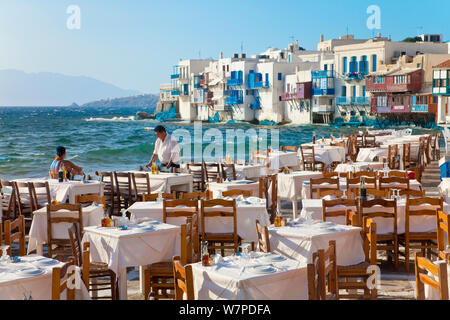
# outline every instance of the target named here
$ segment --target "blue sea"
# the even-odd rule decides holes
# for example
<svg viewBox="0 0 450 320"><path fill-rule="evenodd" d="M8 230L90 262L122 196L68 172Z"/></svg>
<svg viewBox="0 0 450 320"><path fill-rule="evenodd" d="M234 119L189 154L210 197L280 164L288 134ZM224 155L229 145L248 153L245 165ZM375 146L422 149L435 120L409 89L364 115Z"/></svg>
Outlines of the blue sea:
<svg viewBox="0 0 450 320"><path fill-rule="evenodd" d="M66 146L68 159L75 157L72 161L83 168L86 174L92 174L96 171L136 169L141 165L145 165L151 157L156 138L152 128L161 123L155 120L135 120L136 111L151 112L143 108L93 108L71 107L0 107L0 178L5 179L47 176L50 164L54 158L56 146ZM270 129L279 129L279 145L298 145L312 140L312 133L316 132L316 137L345 134L358 131L363 129L337 128L332 126L314 125L300 126L288 125L272 127L266 127L247 124L203 124L203 134L207 129L214 128L219 129L225 139L227 129L256 129L268 129L270 139ZM186 129L191 135L194 142L194 124L183 122L167 122L163 124L169 133L179 128ZM196 139L194 143L201 143L204 150L210 143ZM236 146L234 158L242 158L242 154L237 153L240 146ZM431 131L424 129L416 129L413 134ZM248 138L244 149L248 159ZM180 147L187 142L180 142ZM224 141L224 153L226 149Z"/></svg>

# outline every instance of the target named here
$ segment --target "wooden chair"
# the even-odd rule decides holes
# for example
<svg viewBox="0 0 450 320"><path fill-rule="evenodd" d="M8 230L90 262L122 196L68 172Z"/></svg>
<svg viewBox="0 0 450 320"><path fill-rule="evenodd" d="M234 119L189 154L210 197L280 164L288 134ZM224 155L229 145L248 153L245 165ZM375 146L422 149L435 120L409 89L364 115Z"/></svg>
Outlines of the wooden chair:
<svg viewBox="0 0 450 320"><path fill-rule="evenodd" d="M449 215L443 212L438 210L437 213L437 239L438 253L438 257L443 260L450 261L449 253L446 252L446 248L450 245L450 232Z"/></svg>
<svg viewBox="0 0 450 320"><path fill-rule="evenodd" d="M405 196L411 198L421 198L425 197L425 191L423 190L409 190L403 189L398 192L401 197ZM389 193L388 198L390 198L394 195L394 191L393 190L389 190ZM386 192L389 189L385 189Z"/></svg>
<svg viewBox="0 0 450 320"><path fill-rule="evenodd" d="M188 163L187 165L187 169L189 173L193 176L193 183L194 189L195 191L204 192L206 187L205 181L206 183L205 174L203 168L203 164L201 163Z"/></svg>
<svg viewBox="0 0 450 320"><path fill-rule="evenodd" d="M270 253L270 243L269 234L267 226L263 227L260 223L258 219L256 221L256 227L258 239L258 243L259 251L262 252L266 253Z"/></svg>
<svg viewBox="0 0 450 320"><path fill-rule="evenodd" d="M238 252L238 247L241 242L241 240L237 233L236 200L229 201L220 199L206 201L202 199L201 204L201 237L202 241L208 241L208 249L214 251L220 248L222 256L226 255L224 249L232 249L236 252ZM228 217L232 219L233 225L233 231L226 233L214 233L206 232L205 223L207 218L215 218L218 217ZM212 208L216 206L222 206L218 208Z"/></svg>
<svg viewBox="0 0 450 320"><path fill-rule="evenodd" d="M234 190L223 191L222 193L223 197L235 197L240 196L242 195L244 197L251 197L253 196L253 192L250 190L246 190L232 189Z"/></svg>
<svg viewBox="0 0 450 320"><path fill-rule="evenodd" d="M273 223L277 213L278 209L278 174L270 175L259 179L259 198L266 199L266 209L269 215L271 223ZM271 188L271 193L270 191Z"/></svg>
<svg viewBox="0 0 450 320"><path fill-rule="evenodd" d="M69 256L72 254L72 250L71 246L70 239L61 239L53 237L53 225L60 223L77 223L80 229L80 234L82 234L83 226L83 222L82 209L80 204L58 204L56 205L47 205L47 234L48 254L50 258L56 259L63 261L65 256ZM75 213L78 217L72 217ZM61 212L61 210L69 210L65 211Z"/></svg>
<svg viewBox="0 0 450 320"><path fill-rule="evenodd" d="M106 198L106 205L105 209L106 211L109 207L112 215L120 215L120 205L117 199L115 190L116 190L114 179L114 175L113 172L100 172L96 171L95 173L99 180L104 183L104 194Z"/></svg>
<svg viewBox="0 0 450 320"><path fill-rule="evenodd" d="M167 218L174 218L185 217L183 218L191 217L195 214L198 214L199 210L198 205L198 200L183 200L177 199L179 200L163 200L163 223L167 223Z"/></svg>
<svg viewBox="0 0 450 320"><path fill-rule="evenodd" d="M281 146L280 151L285 152L298 152L298 147L296 146Z"/></svg>
<svg viewBox="0 0 450 320"><path fill-rule="evenodd" d="M330 190L320 189L320 187L317 191L317 198L320 199L321 199L327 196L343 197L345 193L343 192L345 191L337 190Z"/></svg>
<svg viewBox="0 0 450 320"><path fill-rule="evenodd" d="M25 228L24 216L20 216L12 222L8 220L4 221L4 231L5 245L9 246L7 252L9 256L12 256L11 251L12 253L12 245L15 241L19 240L19 256L25 256L26 254ZM13 231L17 229L16 233Z"/></svg>
<svg viewBox="0 0 450 320"><path fill-rule="evenodd" d="M380 177L379 182L379 189L381 190L388 189L400 189L409 190L410 188L410 181L408 178L392 177L384 178L386 177Z"/></svg>
<svg viewBox="0 0 450 320"><path fill-rule="evenodd" d="M392 200L376 199L375 200L363 201L359 201L358 213L360 222L367 218L373 219L376 218L390 218L393 222L393 232L377 234L377 250L386 250L390 260L393 254L395 268L398 269L399 253L397 225L397 203L396 199ZM373 210L366 211L370 209Z"/></svg>
<svg viewBox="0 0 450 320"><path fill-rule="evenodd" d="M423 254L425 254L425 250L428 249L428 257L431 258L431 249L437 249L438 247L436 243L437 239L437 231L427 232L414 232L410 230L411 223L411 219L419 217L424 217L428 216L435 217L438 212L435 210L443 211L443 198L431 198L425 197L423 198L406 198L405 217L405 234L399 236L399 243L405 246L405 263L406 271L409 272L409 263L410 249L421 249Z"/></svg>
<svg viewBox="0 0 450 320"><path fill-rule="evenodd" d="M156 300L163 298L175 298L176 290L176 281L174 278L175 274L173 261L169 261L165 262L152 263L145 271L144 276L144 296L146 300L151 297ZM184 265L196 262L200 259L200 255L194 251L199 243L198 234L198 216L196 212L191 216L186 218L186 224L181 225L181 233L180 237L181 241L180 247L181 255L179 259L183 266Z"/></svg>
<svg viewBox="0 0 450 320"><path fill-rule="evenodd" d="M86 263L88 263L89 271L86 283L86 286L89 292L95 292L107 290L111 292L111 296L106 296L98 297L97 294L93 295L91 299L108 299L117 300L118 295L117 290L116 276L115 272L109 269L107 263L90 261L85 259L82 255L81 240L81 235L77 224L72 224L71 228L68 229L69 238L71 244L72 256L75 265L84 268ZM85 252L90 246L89 242L85 242L83 248ZM91 285L91 279L94 280Z"/></svg>
<svg viewBox="0 0 450 320"><path fill-rule="evenodd" d="M203 169L205 173L204 174L207 182L216 182L221 175L221 173L220 168L218 163L207 163L203 162Z"/></svg>
<svg viewBox="0 0 450 320"><path fill-rule="evenodd" d="M349 174L348 172L323 172L322 174L323 178L338 178L336 177L343 178L348 178Z"/></svg>
<svg viewBox="0 0 450 320"><path fill-rule="evenodd" d="M388 173L388 177L396 177L408 179L408 175L406 171L389 171Z"/></svg>
<svg viewBox="0 0 450 320"><path fill-rule="evenodd" d="M387 189L382 190L374 189L366 189L366 192L367 196L372 196L376 199L388 199L389 197L388 198L389 193ZM348 190L347 197L350 199L355 199L360 197L360 189L358 188L354 188L356 189Z"/></svg>
<svg viewBox="0 0 450 320"><path fill-rule="evenodd" d="M52 200L49 186L48 182L41 183L39 182L29 182L28 185L30 191L32 203L32 210L34 211L44 207L49 204L50 204Z"/></svg>
<svg viewBox="0 0 450 320"><path fill-rule="evenodd" d="M377 177L377 173L373 171L374 172L364 171L360 171L353 173L351 171L350 175L350 178L353 179L364 177L367 178L375 178Z"/></svg>
<svg viewBox="0 0 450 320"><path fill-rule="evenodd" d="M359 150L358 149L357 144L357 140L356 136L353 135L349 137L348 142L348 148L347 152L348 160L350 160L354 162L356 162Z"/></svg>
<svg viewBox="0 0 450 320"><path fill-rule="evenodd" d="M173 257L173 269L175 288L175 300L195 300L194 291L192 266L188 265L184 266L180 261L180 257ZM186 296L184 299L184 295Z"/></svg>
<svg viewBox="0 0 450 320"><path fill-rule="evenodd" d="M320 171L323 171L324 167L324 164L316 161L315 156L314 146L304 146L300 145L301 156L303 168L304 171L316 171L318 167L322 167Z"/></svg>
<svg viewBox="0 0 450 320"><path fill-rule="evenodd" d="M346 190L352 192L356 193L354 189L360 189L361 178L362 179L364 179L364 184L365 182L366 189L377 189L377 179L375 178L371 178L362 176L362 177L351 178L346 179Z"/></svg>
<svg viewBox="0 0 450 320"><path fill-rule="evenodd" d="M159 195L160 194L154 193L152 194L142 194L142 200L143 202L156 201ZM175 191L171 193L162 193L162 198L166 200L175 200L176 198L176 193Z"/></svg>
<svg viewBox="0 0 450 320"><path fill-rule="evenodd" d="M318 189L324 189L321 191L328 190L340 190L339 181L339 179L327 178L319 178L315 179L310 179L310 190L309 196L310 194L310 199L315 199L314 196L315 192L317 196L317 193ZM326 186L319 187L324 184L329 184L325 187Z"/></svg>
<svg viewBox="0 0 450 320"><path fill-rule="evenodd" d="M406 170L410 167L411 163L411 145L410 143L407 143L403 144L403 156L402 154L403 169Z"/></svg>
<svg viewBox="0 0 450 320"><path fill-rule="evenodd" d="M364 219L363 224L359 223L357 216L354 214L350 217L352 226L362 226L361 236L363 240L363 245L365 256L365 261L355 265L347 266L338 266L337 268L338 278L339 298L350 299L377 299L377 291L376 286L369 288L368 285L368 280L371 275L368 271L369 266L377 266L377 253L376 240L377 242L376 225L372 219ZM342 291L347 292L350 290L359 290L363 290L363 294L359 294L357 291L344 294ZM357 281L348 282L349 278Z"/></svg>
<svg viewBox="0 0 450 320"><path fill-rule="evenodd" d="M345 224L346 225L350 224L349 212L352 210L356 211L358 206L357 200L351 199L344 199L340 199L330 200L326 200L322 199L322 219L325 223L328 218L341 217L345 218L341 224Z"/></svg>
<svg viewBox="0 0 450 320"><path fill-rule="evenodd" d="M132 172L131 175L133 194L133 201L139 201L142 199L142 195L145 194L150 194L151 192L150 181L149 174L145 173L136 173Z"/></svg>
<svg viewBox="0 0 450 320"><path fill-rule="evenodd" d="M114 172L115 185L116 189L115 191L116 195L117 202L119 205L119 211L126 209L133 204L133 195L132 186L131 173L127 172Z"/></svg>
<svg viewBox="0 0 450 320"><path fill-rule="evenodd" d="M222 163L221 162L220 167L221 176L224 181L228 179L229 178L234 181L237 180L235 165L236 164L226 164Z"/></svg>
<svg viewBox="0 0 450 320"><path fill-rule="evenodd" d="M318 250L318 252L313 253L313 263L307 265L308 281L308 292L309 300L339 300L338 287L338 275L337 270L336 247L336 242L333 240L329 242L329 247L325 250Z"/></svg>
<svg viewBox="0 0 450 320"><path fill-rule="evenodd" d="M2 213L2 217L3 221L10 219L15 219L17 215L18 211L16 200L14 183L10 181L4 180L0 180L0 206Z"/></svg>
<svg viewBox="0 0 450 320"><path fill-rule="evenodd" d="M208 200L212 199L212 192L209 190L204 191L206 192L201 192L183 193L181 195L181 199L188 200Z"/></svg>
<svg viewBox="0 0 450 320"><path fill-rule="evenodd" d="M16 201L18 209L19 215L24 215L25 221L26 231L28 231L31 226L32 221L33 217L33 201L31 191L28 182L13 182L15 190Z"/></svg>
<svg viewBox="0 0 450 320"><path fill-rule="evenodd" d="M86 207L91 205L95 202L99 204L103 205L104 210L106 210L106 196L100 196L97 194L88 194L84 195L76 195L75 198L75 204L79 204L83 207Z"/></svg>
<svg viewBox="0 0 450 320"><path fill-rule="evenodd" d="M423 257L420 253L415 253L415 272L416 284L417 300L425 300L425 284L431 287L431 288L439 293L440 300L449 300L448 288L447 267L447 263L434 263L428 259Z"/></svg>
<svg viewBox="0 0 450 320"><path fill-rule="evenodd" d="M75 300L75 288L70 288L68 284L70 279L75 274L75 268L69 274L69 267L75 265L73 260L71 257L68 262L61 267L54 267L52 270L52 300L60 300L62 292L66 292L66 300Z"/></svg>
<svg viewBox="0 0 450 320"><path fill-rule="evenodd" d="M263 166L268 167L269 167L269 154L268 150L264 151L254 150L252 150L251 156L251 160L254 162L261 163Z"/></svg>
<svg viewBox="0 0 450 320"><path fill-rule="evenodd" d="M376 138L376 136L374 135L364 135L364 147L369 148L377 147Z"/></svg>
<svg viewBox="0 0 450 320"><path fill-rule="evenodd" d="M388 164L390 169L395 170L399 170L400 168L400 158L399 154L398 145L389 145L388 148Z"/></svg>

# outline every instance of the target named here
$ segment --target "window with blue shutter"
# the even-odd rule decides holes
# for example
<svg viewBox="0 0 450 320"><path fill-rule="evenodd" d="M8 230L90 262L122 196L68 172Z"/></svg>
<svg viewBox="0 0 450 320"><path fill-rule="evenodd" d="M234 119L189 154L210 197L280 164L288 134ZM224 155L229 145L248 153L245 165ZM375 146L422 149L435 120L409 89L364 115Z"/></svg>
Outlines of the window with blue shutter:
<svg viewBox="0 0 450 320"><path fill-rule="evenodd" d="M363 92L362 96L365 97L366 97L366 86L363 86L362 88Z"/></svg>
<svg viewBox="0 0 450 320"><path fill-rule="evenodd" d="M352 93L353 95L351 96L356 97L356 86L352 86Z"/></svg>
<svg viewBox="0 0 450 320"><path fill-rule="evenodd" d="M358 72L357 67L357 56L356 58L355 56L351 58L350 69L350 73L353 73Z"/></svg>
<svg viewBox="0 0 450 320"><path fill-rule="evenodd" d="M278 80L282 80L282 73L278 73Z"/></svg>
<svg viewBox="0 0 450 320"><path fill-rule="evenodd" d="M376 72L377 70L377 55L372 55L372 72Z"/></svg>
<svg viewBox="0 0 450 320"><path fill-rule="evenodd" d="M361 61L359 63L359 72L360 72L364 75L366 75L368 73L367 60L367 56L362 56Z"/></svg>
<svg viewBox="0 0 450 320"><path fill-rule="evenodd" d="M269 82L269 75L267 72L265 75L265 80L266 84L265 82L266 86Z"/></svg>
<svg viewBox="0 0 450 320"><path fill-rule="evenodd" d="M344 57L343 60L343 73L347 73L347 57Z"/></svg>
<svg viewBox="0 0 450 320"><path fill-rule="evenodd" d="M243 79L243 73L244 72L240 71L238 73L238 79L241 80Z"/></svg>
<svg viewBox="0 0 450 320"><path fill-rule="evenodd" d="M346 97L347 94L345 93L347 93L346 86L343 86L342 89L342 97Z"/></svg>

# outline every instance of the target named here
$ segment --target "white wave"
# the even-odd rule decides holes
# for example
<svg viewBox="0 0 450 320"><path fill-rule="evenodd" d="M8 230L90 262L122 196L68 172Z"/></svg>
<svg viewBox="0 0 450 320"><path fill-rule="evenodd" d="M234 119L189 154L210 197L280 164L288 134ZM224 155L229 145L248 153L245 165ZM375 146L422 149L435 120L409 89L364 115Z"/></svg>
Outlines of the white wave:
<svg viewBox="0 0 450 320"><path fill-rule="evenodd" d="M86 121L136 121L134 116L131 116L127 117L122 117L104 118L94 118L92 117L88 119L83 119Z"/></svg>

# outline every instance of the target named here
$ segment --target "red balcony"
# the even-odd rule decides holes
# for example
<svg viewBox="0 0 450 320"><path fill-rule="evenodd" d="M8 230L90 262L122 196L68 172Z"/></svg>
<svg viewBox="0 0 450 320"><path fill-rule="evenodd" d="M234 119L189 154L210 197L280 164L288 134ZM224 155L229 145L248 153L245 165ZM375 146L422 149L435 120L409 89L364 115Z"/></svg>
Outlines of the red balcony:
<svg viewBox="0 0 450 320"><path fill-rule="evenodd" d="M377 96L373 97L371 101L371 111L375 113L410 113L412 110L412 99L411 95L387 95L386 102L379 106L379 101Z"/></svg>
<svg viewBox="0 0 450 320"><path fill-rule="evenodd" d="M214 103L213 99L214 95L212 91L208 91L206 94L206 103L208 104L212 104Z"/></svg>
<svg viewBox="0 0 450 320"><path fill-rule="evenodd" d="M384 75L370 75L366 77L366 90L370 92L384 92L389 93L412 92L419 92L422 88L422 70L418 70L410 72L400 70L395 72L388 72Z"/></svg>
<svg viewBox="0 0 450 320"><path fill-rule="evenodd" d="M311 82L307 82L305 83L297 83L295 93L284 93L281 97L281 101L297 100L306 99L310 99L311 97Z"/></svg>

